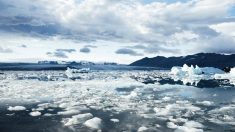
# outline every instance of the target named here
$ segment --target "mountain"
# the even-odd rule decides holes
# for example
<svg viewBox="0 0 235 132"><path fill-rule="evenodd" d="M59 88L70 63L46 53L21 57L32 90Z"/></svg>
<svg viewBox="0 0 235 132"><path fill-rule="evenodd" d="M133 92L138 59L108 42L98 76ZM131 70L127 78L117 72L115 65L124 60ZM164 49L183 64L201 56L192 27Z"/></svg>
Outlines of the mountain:
<svg viewBox="0 0 235 132"><path fill-rule="evenodd" d="M183 66L183 64L193 65L197 65L200 67L214 67L222 69L226 67L235 67L235 54L228 55L212 53L199 53L197 54L185 56L175 57L167 57L159 56L151 58L148 58L146 57L142 59L136 61L130 64L130 66L140 66L155 67L166 68L170 68L174 66Z"/></svg>

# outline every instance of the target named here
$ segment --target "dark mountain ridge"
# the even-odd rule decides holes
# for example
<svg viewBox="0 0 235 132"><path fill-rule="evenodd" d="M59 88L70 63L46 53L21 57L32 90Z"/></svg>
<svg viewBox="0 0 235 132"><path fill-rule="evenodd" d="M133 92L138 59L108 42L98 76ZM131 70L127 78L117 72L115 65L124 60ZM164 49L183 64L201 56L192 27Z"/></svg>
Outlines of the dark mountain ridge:
<svg viewBox="0 0 235 132"><path fill-rule="evenodd" d="M165 68L170 68L174 66L183 66L183 64L193 65L197 65L200 67L214 67L222 69L226 67L235 67L235 54L228 55L212 53L199 53L197 54L184 56L176 57L169 57L159 56L151 58L146 57L142 59L136 61L130 64L130 66L141 66Z"/></svg>

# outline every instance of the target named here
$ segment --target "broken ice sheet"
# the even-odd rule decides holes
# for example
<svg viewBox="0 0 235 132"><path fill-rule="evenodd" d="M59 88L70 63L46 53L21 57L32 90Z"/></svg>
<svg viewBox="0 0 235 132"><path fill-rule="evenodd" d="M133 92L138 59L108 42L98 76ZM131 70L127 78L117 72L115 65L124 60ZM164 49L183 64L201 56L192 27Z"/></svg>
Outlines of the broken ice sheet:
<svg viewBox="0 0 235 132"><path fill-rule="evenodd" d="M5 73L7 78L0 80L1 88L0 104L5 106L4 111L8 108L15 108L15 110L20 110L16 106L26 107L29 111L25 110L27 116L33 115L32 119L45 118L58 118L58 122L62 122L63 127L73 128L77 131L87 129L91 130L96 129L107 130L112 128L118 131L125 131L132 130L137 131L146 129L156 131L187 131L191 130L200 131L204 131L208 129L215 131L233 130L234 114L235 89L233 87L225 88L226 87L207 88L201 89L194 86L182 85L185 83L174 83L169 79L169 71L100 71L85 73L81 79L73 80L64 77L64 71L56 71L32 72L20 71L14 72L10 71ZM19 116L19 111L8 111L7 115L11 114L10 117ZM50 75L50 80L39 79ZM29 107L25 104L36 104ZM222 126L229 125L228 129ZM13 116L10 112L16 112ZM192 76L191 80L196 79ZM179 80L183 82L185 80Z"/></svg>

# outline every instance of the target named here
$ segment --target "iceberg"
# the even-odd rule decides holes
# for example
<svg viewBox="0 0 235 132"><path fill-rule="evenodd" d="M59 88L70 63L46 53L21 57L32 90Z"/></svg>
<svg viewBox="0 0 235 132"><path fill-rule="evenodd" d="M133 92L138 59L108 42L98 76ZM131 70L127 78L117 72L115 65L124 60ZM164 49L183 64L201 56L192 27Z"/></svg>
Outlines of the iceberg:
<svg viewBox="0 0 235 132"><path fill-rule="evenodd" d="M22 111L27 109L23 106L15 106L13 107L11 106L7 109L10 111Z"/></svg>
<svg viewBox="0 0 235 132"><path fill-rule="evenodd" d="M84 124L86 126L93 129L99 129L97 130L101 129L102 124L102 120L100 118L96 117L95 117L91 119L86 121Z"/></svg>
<svg viewBox="0 0 235 132"><path fill-rule="evenodd" d="M67 67L67 71L66 69L65 74L69 79L74 79L81 78L80 75L82 73L89 73L90 72L90 68L75 69L70 69L72 68Z"/></svg>
<svg viewBox="0 0 235 132"><path fill-rule="evenodd" d="M222 74L225 72L217 68L211 67L206 67L200 68L200 67L196 65L194 69L194 67L192 64L190 67L186 64L184 64L183 67L172 67L170 74L172 75L181 76L185 76L200 75L207 75Z"/></svg>
<svg viewBox="0 0 235 132"><path fill-rule="evenodd" d="M222 73L216 74L214 75L215 79L228 79L231 84L235 85L235 67L230 69L232 70L228 73Z"/></svg>
<svg viewBox="0 0 235 132"><path fill-rule="evenodd" d="M139 130L136 132L143 132L148 130L148 128L144 126L141 127L137 129Z"/></svg>
<svg viewBox="0 0 235 132"><path fill-rule="evenodd" d="M90 119L94 117L93 116L91 113L87 113L83 114L80 114L72 116L72 118L69 118L67 122L65 122L65 126L77 125L78 124L84 123L85 121Z"/></svg>
<svg viewBox="0 0 235 132"><path fill-rule="evenodd" d="M115 123L118 123L119 121L119 119L113 119L115 118L109 120L113 122Z"/></svg>
<svg viewBox="0 0 235 132"><path fill-rule="evenodd" d="M30 115L33 116L40 116L41 114L41 112L37 111L33 111L35 112L30 112Z"/></svg>

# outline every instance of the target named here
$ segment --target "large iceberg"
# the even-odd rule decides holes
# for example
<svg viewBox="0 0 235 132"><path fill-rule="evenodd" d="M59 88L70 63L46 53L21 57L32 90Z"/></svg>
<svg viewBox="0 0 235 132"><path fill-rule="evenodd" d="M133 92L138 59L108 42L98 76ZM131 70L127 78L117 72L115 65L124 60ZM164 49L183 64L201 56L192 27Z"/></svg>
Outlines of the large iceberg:
<svg viewBox="0 0 235 132"><path fill-rule="evenodd" d="M217 68L211 67L206 67L200 68L200 67L196 65L195 68L192 64L190 67L186 64L184 64L183 67L172 67L170 74L173 75L180 76L184 76L199 75L207 75L222 74L225 72Z"/></svg>

